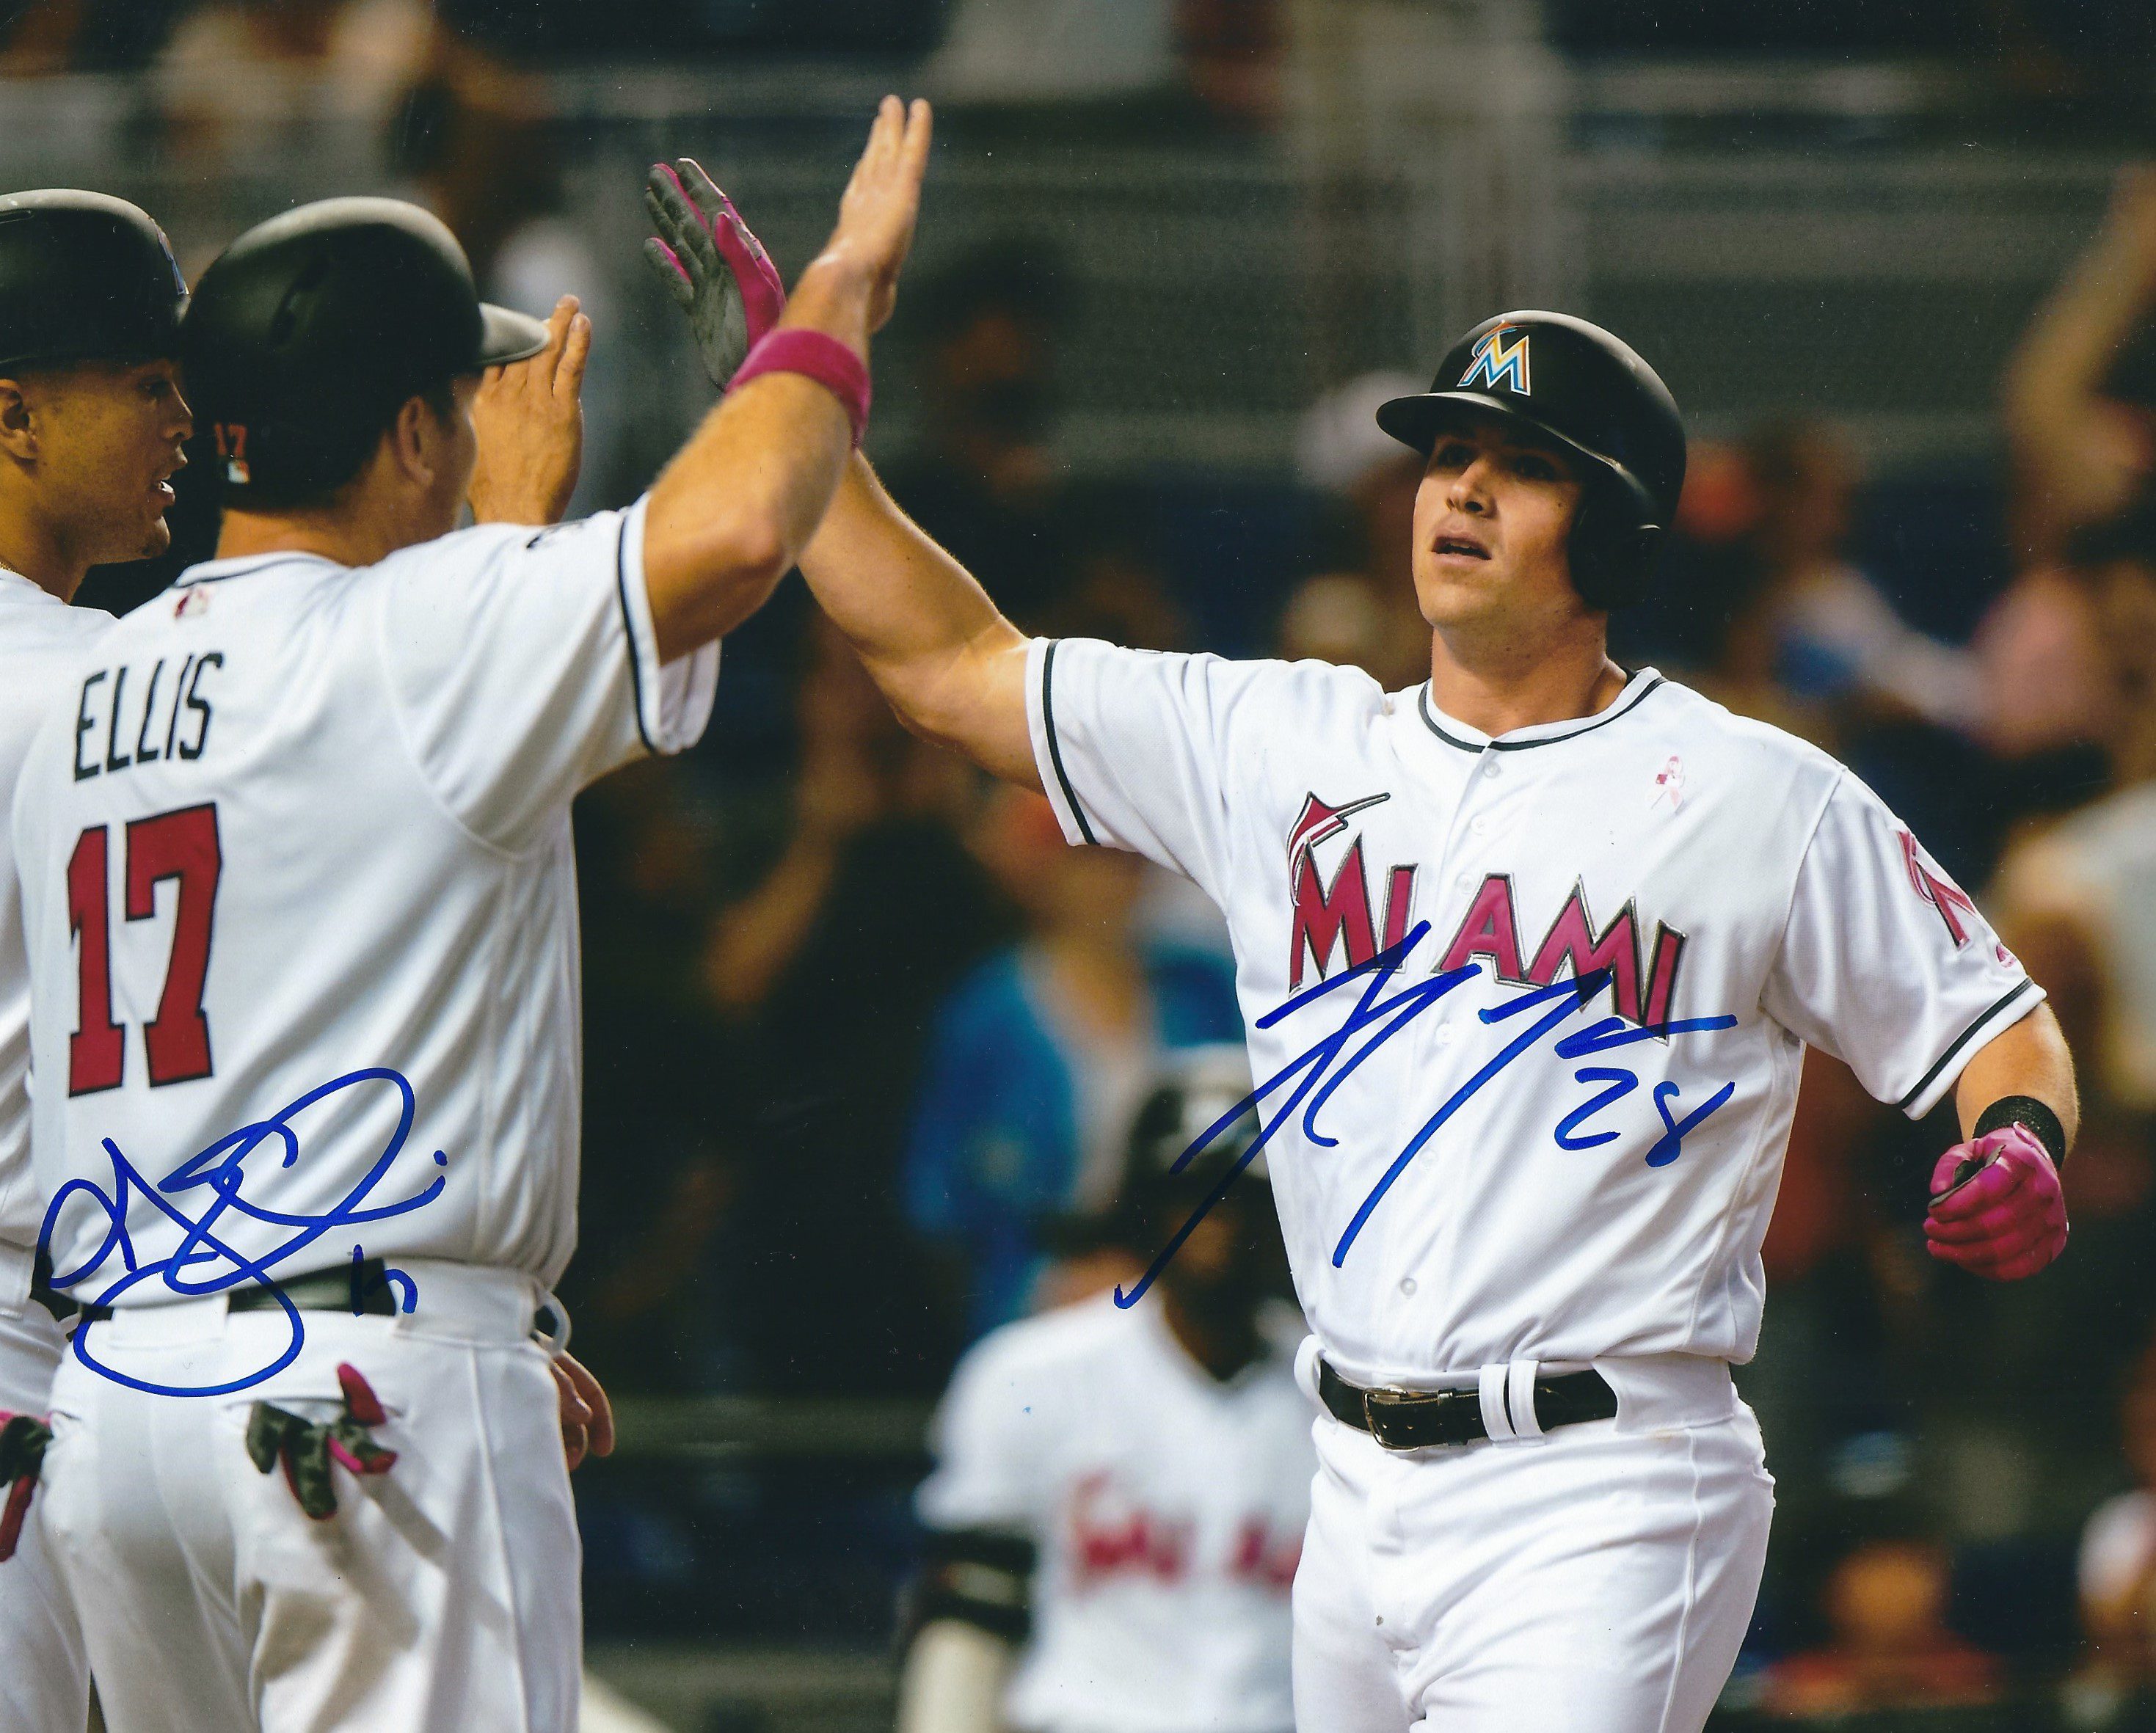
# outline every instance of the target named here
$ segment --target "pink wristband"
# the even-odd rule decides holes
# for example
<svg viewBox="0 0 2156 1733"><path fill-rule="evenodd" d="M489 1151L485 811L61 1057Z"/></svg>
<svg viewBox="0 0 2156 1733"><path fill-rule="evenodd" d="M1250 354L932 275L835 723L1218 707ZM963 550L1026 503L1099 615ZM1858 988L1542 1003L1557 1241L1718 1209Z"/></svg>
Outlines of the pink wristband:
<svg viewBox="0 0 2156 1733"><path fill-rule="evenodd" d="M772 331L757 343L728 387L729 394L759 375L779 372L798 373L822 385L837 397L852 424L854 446L859 447L866 426L871 399L870 379L865 363L850 346L823 332L800 327Z"/></svg>

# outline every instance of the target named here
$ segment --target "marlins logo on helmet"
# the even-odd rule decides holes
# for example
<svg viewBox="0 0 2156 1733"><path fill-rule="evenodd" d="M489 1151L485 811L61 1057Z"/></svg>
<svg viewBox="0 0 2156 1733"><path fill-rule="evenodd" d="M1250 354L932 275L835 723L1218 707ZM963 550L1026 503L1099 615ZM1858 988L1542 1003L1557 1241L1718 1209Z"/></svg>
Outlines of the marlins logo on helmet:
<svg viewBox="0 0 2156 1733"><path fill-rule="evenodd" d="M1499 325L1484 334L1472 350L1471 364L1458 382L1462 389L1481 381L1491 390L1509 389L1519 395L1531 395L1529 333ZM1502 341L1510 331L1512 341Z"/></svg>

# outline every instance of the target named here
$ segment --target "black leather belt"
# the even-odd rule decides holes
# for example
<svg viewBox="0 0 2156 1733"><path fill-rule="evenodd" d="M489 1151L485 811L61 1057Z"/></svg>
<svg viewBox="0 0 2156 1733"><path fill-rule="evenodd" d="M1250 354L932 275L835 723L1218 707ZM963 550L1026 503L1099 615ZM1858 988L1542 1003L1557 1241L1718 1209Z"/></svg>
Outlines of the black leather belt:
<svg viewBox="0 0 2156 1733"><path fill-rule="evenodd" d="M354 1315L394 1316L399 1308L392 1284L385 1277L383 1259L370 1258L359 1264L280 1281L275 1286L251 1285L227 1291L227 1310L234 1313L276 1309L280 1297L300 1310L343 1311ZM111 1318L114 1307L95 1304L79 1307L74 1314L85 1324Z"/></svg>
<svg viewBox="0 0 2156 1733"><path fill-rule="evenodd" d="M1318 1392L1324 1407L1337 1420L1372 1435L1382 1447L1396 1451L1461 1444L1489 1439L1477 1388L1420 1391L1388 1387L1365 1388L1342 1380L1322 1358L1319 1359ZM1619 1409L1615 1392L1599 1372L1589 1370L1536 1380L1533 1388L1535 1414L1543 1428L1615 1418Z"/></svg>

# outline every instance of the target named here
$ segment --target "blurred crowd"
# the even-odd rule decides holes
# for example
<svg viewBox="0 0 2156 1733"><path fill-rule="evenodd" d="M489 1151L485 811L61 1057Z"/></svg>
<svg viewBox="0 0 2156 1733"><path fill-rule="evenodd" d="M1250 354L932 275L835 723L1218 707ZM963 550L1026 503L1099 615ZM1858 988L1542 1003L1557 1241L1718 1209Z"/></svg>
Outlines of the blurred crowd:
<svg viewBox="0 0 2156 1733"><path fill-rule="evenodd" d="M381 97L439 32L518 61L653 60L754 54L827 57L932 55L926 79L939 96L968 101L1032 103L1182 95L1237 122L1277 117L1296 42L1324 36L1330 16L1393 5L1394 0L641 0L632 7L568 0L14 0L0 5L0 77L85 70L149 70L172 89L221 97L228 110L282 103L327 71L320 89L347 110ZM1732 7L1710 0L1485 0L1486 10L1517 18L1571 54L1835 57L1902 54L1956 60L1984 73L1994 99L2033 105L2051 120L2139 112L2156 52L2156 22L2139 0L1808 0L1803 7Z"/></svg>
<svg viewBox="0 0 2156 1733"><path fill-rule="evenodd" d="M1835 426L1792 417L1696 449L1657 598L1617 623L1617 652L1827 746L1876 787L1986 910L2048 992L2082 1062L2082 1140L2064 1173L2075 1237L2057 1267L2013 1290L1991 1289L1922 1255L1924 1178L1950 1127L1909 1125L1814 1055L1770 1237L1765 1341L1739 1382L1763 1421L1781 1501L1768 1581L1729 1715L1866 1727L2156 1729L2156 169L2125 172L2103 230L2036 315L1999 386L2003 464L1876 473ZM1128 1118L1171 1052L1239 1038L1224 930L1195 890L1129 856L1064 848L1045 800L995 787L902 731L796 583L727 644L716 722L704 747L602 783L579 808L588 1050L582 1246L565 1290L583 1355L624 1395L930 1397L986 1330L1101 1283L1055 1229L1110 1202ZM980 97L1090 97L1177 85L1224 116L1262 114L1283 18L1301 0L655 0L617 8L450 0L46 0L0 13L0 76L125 65L161 80L161 110L207 164L336 106L395 140L399 180L452 222L497 298L531 305L577 290L603 326L606 274L563 216L544 126L511 65L521 54L823 49L932 53L945 85ZM906 289L899 336L918 350L919 438L884 465L892 491L1027 629L1155 648L1328 659L1408 687L1428 671L1406 561L1419 460L1375 429L1375 403L1426 384L1424 356L1338 384L1306 408L1286 475L1074 480L1059 464L1056 419L1075 275L1037 235L981 246ZM2094 96L2150 62L2146 6L1931 3L1789 8L1788 49L1845 28L2007 45L2023 87ZM1629 32L1720 48L1732 8L1634 3L1549 8L1560 40L1623 49ZM588 1523L596 1569L668 1580L666 1521L628 1503ZM607 373L594 368L587 505L620 496Z"/></svg>

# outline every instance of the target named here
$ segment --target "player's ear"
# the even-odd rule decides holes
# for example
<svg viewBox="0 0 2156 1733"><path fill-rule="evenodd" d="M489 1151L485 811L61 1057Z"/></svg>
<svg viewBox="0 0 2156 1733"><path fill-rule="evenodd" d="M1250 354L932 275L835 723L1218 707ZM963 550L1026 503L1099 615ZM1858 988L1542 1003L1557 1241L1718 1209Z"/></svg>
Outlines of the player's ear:
<svg viewBox="0 0 2156 1733"><path fill-rule="evenodd" d="M38 440L31 398L21 382L11 378L0 378L0 451L23 462L34 461L38 454Z"/></svg>
<svg viewBox="0 0 2156 1733"><path fill-rule="evenodd" d="M422 490L432 488L444 459L446 433L424 396L415 394L403 403L386 434L392 460L401 474Z"/></svg>

